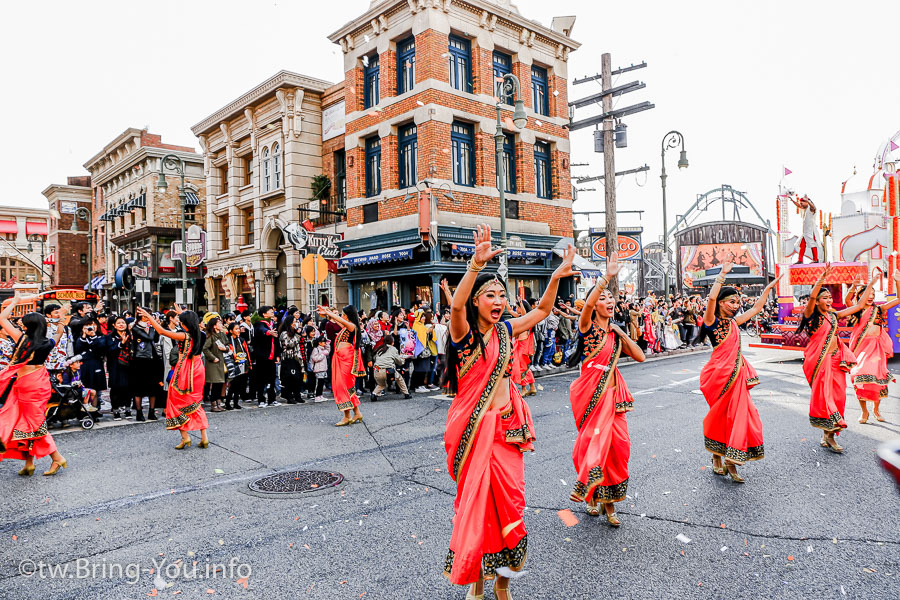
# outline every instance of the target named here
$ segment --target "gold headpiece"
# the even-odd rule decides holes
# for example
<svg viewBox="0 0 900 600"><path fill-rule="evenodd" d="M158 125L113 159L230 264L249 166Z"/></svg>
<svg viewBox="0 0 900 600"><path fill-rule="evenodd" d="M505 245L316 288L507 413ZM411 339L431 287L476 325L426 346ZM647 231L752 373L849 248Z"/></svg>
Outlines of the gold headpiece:
<svg viewBox="0 0 900 600"><path fill-rule="evenodd" d="M485 293L489 287L495 284L499 284L503 288L503 283L496 274L495 274L480 287L473 295L473 299Z"/></svg>

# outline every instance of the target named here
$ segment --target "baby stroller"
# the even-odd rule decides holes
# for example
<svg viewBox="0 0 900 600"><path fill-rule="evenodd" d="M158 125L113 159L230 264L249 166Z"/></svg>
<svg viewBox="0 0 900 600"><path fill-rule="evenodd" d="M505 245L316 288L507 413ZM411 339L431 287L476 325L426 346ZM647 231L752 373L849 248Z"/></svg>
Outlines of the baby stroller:
<svg viewBox="0 0 900 600"><path fill-rule="evenodd" d="M81 427L86 430L92 429L95 423L93 414L86 409L83 403L83 391L81 387L61 384L57 382L51 376L50 380L52 392L45 415L48 426L55 423L63 427L67 425L70 420L80 420Z"/></svg>

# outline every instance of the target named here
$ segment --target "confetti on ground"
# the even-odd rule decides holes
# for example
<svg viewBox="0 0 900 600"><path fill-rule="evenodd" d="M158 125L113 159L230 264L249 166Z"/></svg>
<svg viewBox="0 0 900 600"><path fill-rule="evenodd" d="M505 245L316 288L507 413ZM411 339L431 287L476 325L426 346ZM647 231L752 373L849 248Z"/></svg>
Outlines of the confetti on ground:
<svg viewBox="0 0 900 600"><path fill-rule="evenodd" d="M681 533L676 536L677 540L685 544L687 544L691 542L691 538L689 538L685 535Z"/></svg>
<svg viewBox="0 0 900 600"><path fill-rule="evenodd" d="M151 592L146 594L147 596L154 597L158 595L158 591L155 589L154 588Z"/></svg>
<svg viewBox="0 0 900 600"><path fill-rule="evenodd" d="M814 550L813 549L812 546L808 546L807 548L807 552L810 553Z"/></svg>
<svg viewBox="0 0 900 600"><path fill-rule="evenodd" d="M567 486L566 482L564 481L566 480L560 479L560 481L563 486Z"/></svg>
<svg viewBox="0 0 900 600"><path fill-rule="evenodd" d="M215 590L211 588L208 588L206 591L207 594L215 594Z"/></svg>
<svg viewBox="0 0 900 600"><path fill-rule="evenodd" d="M224 545L224 541L223 539L219 539L218 543L220 544L218 545Z"/></svg>
<svg viewBox="0 0 900 600"><path fill-rule="evenodd" d="M720 550L722 552L726 552L728 550L727 546L722 546Z"/></svg>
<svg viewBox="0 0 900 600"><path fill-rule="evenodd" d="M794 560L794 556L793 555L789 555L787 558L788 561L792 561Z"/></svg>
<svg viewBox="0 0 900 600"><path fill-rule="evenodd" d="M17 541L18 537L17 535L12 535L12 541Z"/></svg>
<svg viewBox="0 0 900 600"><path fill-rule="evenodd" d="M220 468L217 468L213 471L217 474L224 474L225 472L224 470Z"/></svg>
<svg viewBox="0 0 900 600"><path fill-rule="evenodd" d="M247 577L243 577L236 580L236 585L240 585L245 589L249 588L248 587L248 582L249 578Z"/></svg>
<svg viewBox="0 0 900 600"><path fill-rule="evenodd" d="M579 520L574 514L571 510L568 509L558 510L557 514L559 517L567 527L572 527L578 524Z"/></svg>

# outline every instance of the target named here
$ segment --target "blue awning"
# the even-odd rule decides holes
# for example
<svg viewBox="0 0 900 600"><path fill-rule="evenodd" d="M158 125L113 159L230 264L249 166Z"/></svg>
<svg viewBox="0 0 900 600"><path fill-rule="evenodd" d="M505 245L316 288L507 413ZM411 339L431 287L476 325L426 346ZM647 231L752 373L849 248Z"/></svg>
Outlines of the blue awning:
<svg viewBox="0 0 900 600"><path fill-rule="evenodd" d="M522 260L547 259L552 258L552 250L546 249L518 248L508 248L507 253L509 259ZM474 255L475 246L471 244L463 244L455 243L451 245L451 252L453 256L459 256L468 257Z"/></svg>
<svg viewBox="0 0 900 600"><path fill-rule="evenodd" d="M89 283L84 286L84 289L89 291L90 290L101 289L105 284L105 275L100 275L93 278Z"/></svg>
<svg viewBox="0 0 900 600"><path fill-rule="evenodd" d="M341 258L339 262L339 267L359 266L379 263L413 259L413 250L422 245L419 243L382 249L374 251L360 252L348 254Z"/></svg>

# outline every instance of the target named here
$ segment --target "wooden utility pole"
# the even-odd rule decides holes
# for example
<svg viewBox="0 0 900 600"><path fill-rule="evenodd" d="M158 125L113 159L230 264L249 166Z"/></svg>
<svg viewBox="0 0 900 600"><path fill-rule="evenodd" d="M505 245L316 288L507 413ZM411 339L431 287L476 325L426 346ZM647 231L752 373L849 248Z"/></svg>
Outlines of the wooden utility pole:
<svg viewBox="0 0 900 600"><path fill-rule="evenodd" d="M606 253L607 257L618 250L617 239L616 200L616 185L614 151L614 118L610 116L603 120L603 142L605 205L606 216L605 221ZM611 60L611 53L604 53L601 57L601 74L602 92L606 92L612 88ZM602 100L602 111L604 115L609 115L613 109L613 94L604 93ZM618 297L617 278L609 278L608 288L614 297Z"/></svg>

